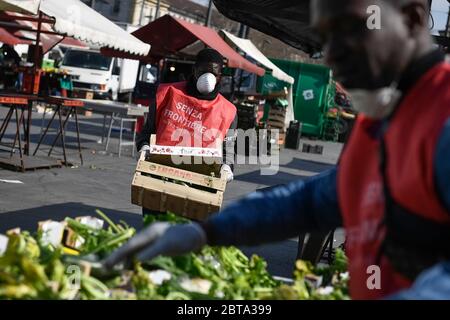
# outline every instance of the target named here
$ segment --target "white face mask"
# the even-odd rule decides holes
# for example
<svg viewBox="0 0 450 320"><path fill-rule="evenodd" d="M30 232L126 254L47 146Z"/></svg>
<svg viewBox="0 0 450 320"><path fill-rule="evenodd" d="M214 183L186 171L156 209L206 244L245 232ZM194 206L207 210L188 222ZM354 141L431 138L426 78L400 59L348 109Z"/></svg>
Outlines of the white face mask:
<svg viewBox="0 0 450 320"><path fill-rule="evenodd" d="M360 89L348 90L349 93L352 99L354 109L369 118L376 120L380 120L390 116L396 107L401 97L401 92L396 89L396 85L392 85L391 87L386 87L375 90L366 90Z"/></svg>
<svg viewBox="0 0 450 320"><path fill-rule="evenodd" d="M211 73L206 73L199 77L199 78L197 82L197 90L202 94L207 94L212 93L215 89L217 84L217 80L215 75Z"/></svg>

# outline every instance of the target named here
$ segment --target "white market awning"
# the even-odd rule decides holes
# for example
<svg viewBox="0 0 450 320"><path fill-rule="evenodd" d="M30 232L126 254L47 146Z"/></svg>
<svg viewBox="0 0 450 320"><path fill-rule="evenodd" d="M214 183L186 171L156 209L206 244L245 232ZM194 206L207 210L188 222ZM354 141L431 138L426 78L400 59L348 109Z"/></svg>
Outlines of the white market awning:
<svg viewBox="0 0 450 320"><path fill-rule="evenodd" d="M37 15L37 10L50 17L55 19L55 23L53 27L54 31L62 35L68 36L101 47L105 47L138 55L148 55L151 46L141 41L118 26L85 4L78 0L26 0L22 1L16 0L0 0L0 10L7 10ZM35 10L37 2L39 9Z"/></svg>
<svg viewBox="0 0 450 320"><path fill-rule="evenodd" d="M82 42L71 37L65 37L62 35L51 34L51 32L54 32L53 23L41 23L41 28L42 32L40 38L40 44L43 48L43 52L46 53L53 48L56 44L60 44L64 45L68 47L89 48L89 46L83 42ZM29 15L19 13L11 12L7 12L6 16L13 19L18 18L12 22L17 24L17 30L12 33L17 37L25 39L31 43L36 40L36 31L28 31L31 30L38 30L38 22L34 21L29 21L23 18L29 17ZM0 19L5 17L3 14ZM23 30L21 29L23 26Z"/></svg>
<svg viewBox="0 0 450 320"><path fill-rule="evenodd" d="M0 0L0 11L10 11L14 12L31 14L36 15L38 12L40 1L41 0Z"/></svg>
<svg viewBox="0 0 450 320"><path fill-rule="evenodd" d="M288 89L288 97L287 95L288 105L287 112L285 122L286 127L288 127L291 121L295 120L294 108L293 99L293 86L295 82L294 78L290 76L278 67L265 56L250 40L237 37L230 33L224 30L221 30L224 35L224 39L231 45L233 45L237 47L249 56L264 66L272 72L272 76L277 79L285 82L289 84Z"/></svg>
<svg viewBox="0 0 450 320"><path fill-rule="evenodd" d="M230 44L237 47L249 56L264 66L272 72L272 76L279 80L286 82L291 85L295 83L295 79L287 74L278 67L265 56L250 40L237 37L230 33L224 30L221 30L224 35L225 40Z"/></svg>

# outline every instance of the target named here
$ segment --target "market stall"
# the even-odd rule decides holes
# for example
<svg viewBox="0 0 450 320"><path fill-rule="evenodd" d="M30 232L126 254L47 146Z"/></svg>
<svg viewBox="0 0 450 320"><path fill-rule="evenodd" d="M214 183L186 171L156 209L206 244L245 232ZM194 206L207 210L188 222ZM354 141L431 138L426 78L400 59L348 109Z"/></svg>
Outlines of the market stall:
<svg viewBox="0 0 450 320"><path fill-rule="evenodd" d="M121 157L123 147L128 146L132 146L132 156L134 156L135 150L136 136L137 132L136 127L139 119L143 117L148 113L149 107L115 101L92 99L85 99L71 98L70 101L72 101L78 111L91 112L103 116L103 126L102 130L101 143L105 143L105 137L106 139L105 152L109 151L110 144L113 128L117 123L119 130L118 156ZM47 104L43 110L41 125L41 132L47 132L49 129L51 124L58 112L58 107ZM125 141L123 134L127 124L132 124L133 131L132 134L133 137L131 141ZM46 128L44 126L46 117L52 110L53 114ZM67 122L71 113L68 113L64 126ZM72 106L72 114L75 114L74 106ZM51 97L54 99L57 97Z"/></svg>
<svg viewBox="0 0 450 320"><path fill-rule="evenodd" d="M274 127L274 129L282 129L282 135L286 127L288 127L291 121L295 120L293 100L292 87L295 82L294 78L283 71L267 58L250 40L237 37L223 29L221 33L226 41L232 46L239 50L241 50L245 55L250 57L269 70L269 73L275 78L286 83L287 93L284 94L287 101L287 107L281 108L281 110L276 110L279 114L282 113L282 118L278 118L284 124L280 127ZM270 95L266 98L273 100L274 99L274 95ZM275 100L279 98L279 94L277 92Z"/></svg>
<svg viewBox="0 0 450 320"><path fill-rule="evenodd" d="M76 128L77 140L78 153L82 166L83 164L83 160L81 148L80 133L78 118L78 109L84 106L83 102L72 99L50 96L44 99L44 103L55 106L55 111L53 115L46 128L41 135L40 139L36 148L33 154L34 157L39 150L42 143L47 135L52 124L55 119L56 115L58 115L59 125L59 129L57 134L48 153L48 157L50 157L58 140L61 139L61 143L63 151L64 163L66 165L68 164L65 141L65 129L68 122L72 114L74 115ZM64 121L62 120L63 118L62 112L63 108L67 109L66 117Z"/></svg>
<svg viewBox="0 0 450 320"><path fill-rule="evenodd" d="M150 45L143 43L80 1L76 0L61 1L53 0L29 1L0 0L0 9L17 12L13 14L6 13L11 19L2 22L4 29L10 28L15 31L20 30L36 33L33 55L33 65L26 73L27 78L23 80L22 93L28 94L26 108L22 108L22 113L19 117L19 112L15 112L17 119L17 137L21 138L20 125L19 119L23 119L24 127L25 144L24 153L20 152L20 165L16 168L23 171L36 168L28 158L30 154L30 133L33 102L38 101L54 105L58 108L69 106L73 112L74 105L81 106L83 102L71 102L67 99L58 99L40 96L40 79L42 71L40 68L42 61L43 50L35 49L42 47L46 40L56 37L57 42L53 41L53 46L60 42L66 37L71 37L75 39L137 55L147 55L150 49ZM13 101L21 96L16 92L2 94L6 101ZM61 136L63 136L63 120L58 112ZM0 161L10 163L16 146L12 145L11 158ZM11 117L7 117L2 127L8 128ZM17 110L13 104L3 103L7 108ZM14 23L14 21L23 21L32 23L26 26L20 23ZM42 28L44 24L48 24L52 30ZM64 150L64 141L62 137L62 146ZM47 160L54 162L53 158ZM47 49L53 47L49 45Z"/></svg>
<svg viewBox="0 0 450 320"><path fill-rule="evenodd" d="M139 118L144 117L149 110L149 107L145 106L119 102L114 101L94 100L88 100L86 99L82 101L84 105L84 109L104 116L102 136L102 144L106 135L106 142L105 151L108 152L110 144L111 136L113 127L116 123L119 124L120 131L119 138L118 153L119 157L122 155L122 147L127 146L133 146L132 157L134 155L136 140L136 126ZM126 123L133 123L133 137L132 142L124 141L123 137L123 133ZM110 120L108 128L106 131L106 124L108 116Z"/></svg>
<svg viewBox="0 0 450 320"><path fill-rule="evenodd" d="M202 42L203 44L220 52L227 60L227 67L241 69L261 76L265 74L265 70L252 63L243 57L234 50L221 38L217 32L212 29L196 24L189 23L189 22L166 15L139 29L132 33L136 38L153 45L148 55L141 57L128 53L124 53L119 50L112 50L108 48L102 48L102 52L106 55L139 60L146 62L155 62L167 57L176 56L184 49L198 41Z"/></svg>

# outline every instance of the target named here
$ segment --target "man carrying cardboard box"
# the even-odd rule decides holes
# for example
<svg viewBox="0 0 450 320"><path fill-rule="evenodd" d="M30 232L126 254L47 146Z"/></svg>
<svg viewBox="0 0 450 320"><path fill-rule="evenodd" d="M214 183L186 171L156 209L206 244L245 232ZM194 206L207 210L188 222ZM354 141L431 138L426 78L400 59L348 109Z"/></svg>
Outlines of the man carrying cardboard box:
<svg viewBox="0 0 450 320"><path fill-rule="evenodd" d="M146 152L150 150L150 136L156 134L156 145L213 148L225 148L226 142L234 139L234 132L237 127L237 114L236 107L219 93L224 58L214 49L204 49L197 56L192 75L188 81L170 84L163 84L159 86L156 96L156 106L150 108L149 115L144 128L137 139L137 147L140 152ZM227 175L228 183L234 179L232 161L227 161L226 152L224 152L224 162L221 173Z"/></svg>

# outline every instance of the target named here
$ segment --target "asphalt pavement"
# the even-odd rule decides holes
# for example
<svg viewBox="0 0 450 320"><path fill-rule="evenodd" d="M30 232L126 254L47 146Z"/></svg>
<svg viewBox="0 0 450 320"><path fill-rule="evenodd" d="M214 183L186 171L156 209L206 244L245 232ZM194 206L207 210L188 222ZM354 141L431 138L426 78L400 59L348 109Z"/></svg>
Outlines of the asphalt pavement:
<svg viewBox="0 0 450 320"><path fill-rule="evenodd" d="M114 129L113 138L109 149L106 153L104 144L99 143L102 133L103 117L95 116L89 117L81 116L81 138L85 163L81 166L77 157L75 127L73 122L69 122L66 135L69 154L73 166L66 168L49 169L20 173L0 169L0 233L19 227L25 230L35 231L39 221L50 220L62 220L68 216L72 217L90 215L95 215L95 210L100 209L115 220L122 220L137 228L142 228L141 208L131 204L130 196L132 179L136 165L136 158L131 156L131 147L124 148L122 157L118 158L118 131ZM306 143L325 146L323 155L306 154L295 150L283 150L280 154L280 167L277 175L267 176L261 175L259 164L244 164L236 166L235 181L229 184L225 197L225 205L254 191L275 186L310 177L330 168L336 163L342 148L340 144L303 140L301 144ZM278 243L250 248L242 248L247 255L258 254L265 258L268 262L269 271L276 276L291 277L298 245L296 238ZM36 143L40 136L41 114L33 113L32 143ZM48 149L56 133L54 129L44 142L43 150ZM5 142L14 138L15 128L11 125L5 136ZM6 108L0 108L0 122L6 115ZM343 236L339 231L335 244L341 244ZM61 149L57 147L55 156L61 158ZM6 154L0 151L0 157ZM124 135L129 139L131 134Z"/></svg>

